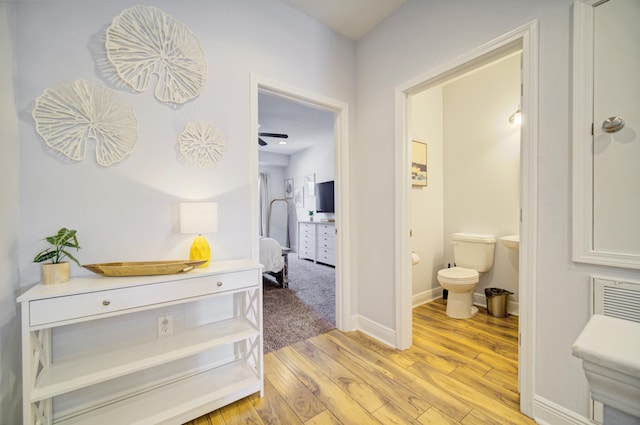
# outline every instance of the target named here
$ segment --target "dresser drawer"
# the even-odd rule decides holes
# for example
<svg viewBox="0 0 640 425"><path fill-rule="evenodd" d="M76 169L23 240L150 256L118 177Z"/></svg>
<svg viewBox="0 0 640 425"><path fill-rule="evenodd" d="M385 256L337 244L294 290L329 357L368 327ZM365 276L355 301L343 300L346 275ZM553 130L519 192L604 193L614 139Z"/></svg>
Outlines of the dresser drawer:
<svg viewBox="0 0 640 425"><path fill-rule="evenodd" d="M331 224L319 224L318 227L318 236L328 236L335 237L335 225Z"/></svg>
<svg viewBox="0 0 640 425"><path fill-rule="evenodd" d="M306 235L302 234L301 233L300 238L301 243L306 243L313 244L315 243L315 239L314 235Z"/></svg>
<svg viewBox="0 0 640 425"><path fill-rule="evenodd" d="M91 321L91 316L103 314L122 312L131 309L167 302L172 302L253 286L259 281L256 270L246 271L183 279L173 281L147 284L138 286L77 294L30 301L30 326L36 326L81 318Z"/></svg>
<svg viewBox="0 0 640 425"><path fill-rule="evenodd" d="M323 263L335 266L335 250L331 249L319 249L319 251L317 257L317 261Z"/></svg>
<svg viewBox="0 0 640 425"><path fill-rule="evenodd" d="M315 240L315 237L316 235L312 228L311 230L307 229L300 229L300 239L304 239Z"/></svg>
<svg viewBox="0 0 640 425"><path fill-rule="evenodd" d="M315 225L310 223L300 223L300 232L303 233L308 233L306 232L313 234L315 231Z"/></svg>
<svg viewBox="0 0 640 425"><path fill-rule="evenodd" d="M315 259L314 258L314 251L313 247L302 247L299 251L299 258Z"/></svg>
<svg viewBox="0 0 640 425"><path fill-rule="evenodd" d="M317 244L318 248L326 248L335 249L335 237L331 236L320 236L318 239Z"/></svg>
<svg viewBox="0 0 640 425"><path fill-rule="evenodd" d="M298 249L311 249L315 246L315 242L312 240L306 239L306 238L300 240L300 248Z"/></svg>

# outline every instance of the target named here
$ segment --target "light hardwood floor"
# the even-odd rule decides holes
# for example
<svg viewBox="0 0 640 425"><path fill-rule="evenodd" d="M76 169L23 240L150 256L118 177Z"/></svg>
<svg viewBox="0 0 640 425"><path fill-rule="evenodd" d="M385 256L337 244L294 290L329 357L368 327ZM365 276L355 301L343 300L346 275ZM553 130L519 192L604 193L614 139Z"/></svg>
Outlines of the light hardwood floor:
<svg viewBox="0 0 640 425"><path fill-rule="evenodd" d="M466 425L489 424L536 424L518 411L519 397L517 390L517 346L518 324L517 317L493 318L483 308L473 319L457 320L446 318L444 301L438 300L413 309L413 347L404 351L394 350L358 332L343 333L335 330L265 355L265 397L250 396L188 423L189 425L282 424L318 425L323 424L462 424Z"/></svg>

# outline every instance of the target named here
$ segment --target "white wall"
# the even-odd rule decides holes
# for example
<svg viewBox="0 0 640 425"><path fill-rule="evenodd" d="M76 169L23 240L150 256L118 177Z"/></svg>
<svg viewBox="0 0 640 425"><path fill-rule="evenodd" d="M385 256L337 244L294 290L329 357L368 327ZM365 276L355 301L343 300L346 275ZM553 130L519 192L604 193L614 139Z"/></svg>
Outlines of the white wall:
<svg viewBox="0 0 640 425"><path fill-rule="evenodd" d="M427 143L427 186L413 186L411 190L411 227L413 235L411 241L412 250L416 252L420 258L420 262L412 267L413 305L426 302L441 294L441 290L435 292L440 286L437 280L437 272L441 269L444 262L444 236L443 171L443 111L442 86L434 87L415 95L411 96L411 121L410 125L411 139Z"/></svg>
<svg viewBox="0 0 640 425"><path fill-rule="evenodd" d="M375 214L359 214L357 243L359 288L357 296L358 313L369 320L391 329L395 329L394 227L380 224L394 221L394 147L395 129L394 88L534 19L539 21L538 193L538 227L536 255L534 338L536 343L534 358L536 406L548 401L564 411L586 417L589 409L588 391L580 361L571 355L571 346L589 318L589 276L593 271L616 276L624 274L638 277L638 273L574 264L571 259L570 73L572 0L543 0L514 2L506 0L458 1L437 0L433 1L409 0L404 6L358 43L357 56L357 124L356 167L357 203L360 211L375 211Z"/></svg>
<svg viewBox="0 0 640 425"><path fill-rule="evenodd" d="M304 187L305 177L310 174L315 174L315 182L318 183L335 180L335 151L333 139L327 139L325 140L319 140L317 144L312 147L296 153L290 156L289 166L285 170L285 174L284 178L294 178L294 188ZM309 221L308 211L316 211L316 200L315 196L308 196L305 190L304 203L303 207L295 207L294 199L291 199L290 211L289 216L291 244L294 251L297 251L297 221ZM333 218L334 214L316 213L314 216L314 220Z"/></svg>
<svg viewBox="0 0 640 425"><path fill-rule="evenodd" d="M500 236L519 234L520 184L520 127L511 125L508 120L520 102L520 55L516 54L493 63L452 82L444 86L444 240L445 263L454 263L453 246L450 242L454 232L462 232L492 234L497 238L492 270L481 275L476 291L483 300L485 287L497 287L509 290L515 294L508 298L512 301L518 301L518 251L508 250L499 240Z"/></svg>
<svg viewBox="0 0 640 425"><path fill-rule="evenodd" d="M77 228L82 250L78 256L83 263L129 260L167 259L186 255L191 238L177 232L176 204L182 200L216 200L219 204L220 224L218 232L210 240L215 259L250 256L251 241L257 236L250 234L250 187L256 184L250 173L250 150L255 149L255 135L250 134L249 93L250 74L255 73L334 98L352 102L354 94L352 85L354 44L281 3L252 0L243 2L223 1L208 3L192 1L178 3L166 1L153 4L189 26L199 38L209 64L208 81L198 99L175 108L159 103L150 92L135 94L121 88L117 92L134 105L139 124L139 141L133 154L119 164L106 168L97 165L92 154L93 144L89 145L87 159L78 163L59 160L46 149L43 142L33 129L33 120L24 112L20 124L21 137L22 221L21 269L24 284L38 281L39 268L28 260L41 245L40 239L64 225ZM17 46L18 58L17 103L18 111L29 111L35 98L45 89L61 82L84 78L105 84L95 62L103 58L101 39L112 18L133 3L127 1L65 2L54 1L42 3L23 2L17 5ZM201 169L182 166L177 159L176 137L188 121L205 119L217 125L227 141L224 159L215 168ZM71 274L84 273L75 266Z"/></svg>
<svg viewBox="0 0 640 425"><path fill-rule="evenodd" d="M41 239L64 225L77 229L82 250L76 255L82 263L186 258L192 237L177 233L177 206L180 201L205 199L219 202L219 231L209 238L215 260L250 256L258 236L250 231L257 228L250 206L257 187L257 164L251 164L257 148L251 129L250 78L253 73L306 91L342 101L352 108L355 100L355 44L301 13L277 1L254 0L205 2L196 0L175 1L157 1L153 4L187 25L199 38L208 63L208 80L198 99L173 108L158 102L150 91L138 94L113 84L104 75L104 33L114 16L137 3L125 0L79 2L54 0L45 2L14 2L16 12L8 26L2 25L2 59L17 66L15 86L10 86L10 76L3 75L1 83L15 89L15 107L3 89L2 121L13 122L18 118L19 143L3 143L2 171L9 176L2 181L3 205L14 205L12 210L2 212L2 227L7 229L2 260L14 265L2 268L1 295L12 300L19 270L21 291L39 280L39 266L30 262L34 253L42 247ZM64 160L49 151L35 131L31 111L35 99L45 88L81 78L100 83L113 89L133 105L139 124L139 140L134 152L119 164L105 168L96 164L90 142L86 160L76 163ZM216 167L208 169L188 168L179 163L176 147L177 137L187 122L203 120L215 123L226 139L226 155ZM11 374L19 376L20 345L17 334L6 340L2 329L2 392L8 403L15 388ZM2 129L8 132L7 141L15 140L15 124ZM4 41L14 41L15 62ZM73 264L72 276L89 273ZM16 29L12 37L5 37L6 28ZM18 332L13 325L5 332Z"/></svg>
<svg viewBox="0 0 640 425"><path fill-rule="evenodd" d="M0 206L0 267L0 411L1 421L12 424L21 422L21 360L20 315L15 300L18 295L19 200L19 150L17 113L14 102L14 89L13 85L14 71L14 56L12 26L13 8L4 2L0 2L0 62L4 65L0 66L0 133L0 195L2 199Z"/></svg>

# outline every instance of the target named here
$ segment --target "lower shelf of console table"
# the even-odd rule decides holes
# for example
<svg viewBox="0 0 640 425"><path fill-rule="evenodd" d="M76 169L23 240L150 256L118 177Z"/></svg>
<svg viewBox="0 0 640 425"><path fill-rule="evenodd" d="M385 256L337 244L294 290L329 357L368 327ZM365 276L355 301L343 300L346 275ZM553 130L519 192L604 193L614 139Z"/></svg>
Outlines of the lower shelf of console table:
<svg viewBox="0 0 640 425"><path fill-rule="evenodd" d="M82 424L93 425L133 424L139 425L178 424L184 423L254 393L261 391L261 382L252 369L242 362L237 362L176 381L145 392L88 412L82 415L58 422L55 424L68 425L78 425Z"/></svg>
<svg viewBox="0 0 640 425"><path fill-rule="evenodd" d="M21 296L23 325L23 408L24 424L137 424L181 424L251 394L263 391L261 266L247 259L213 263L209 268L178 275L129 278L106 278L101 276L73 279L65 285L37 285ZM128 335L127 322L135 329L140 321L168 311L184 313L183 319L173 335L163 337ZM107 330L104 340L97 344L96 335L84 348L82 338L96 329ZM60 348L70 335L76 339L67 351ZM213 304L215 313L197 315Z"/></svg>

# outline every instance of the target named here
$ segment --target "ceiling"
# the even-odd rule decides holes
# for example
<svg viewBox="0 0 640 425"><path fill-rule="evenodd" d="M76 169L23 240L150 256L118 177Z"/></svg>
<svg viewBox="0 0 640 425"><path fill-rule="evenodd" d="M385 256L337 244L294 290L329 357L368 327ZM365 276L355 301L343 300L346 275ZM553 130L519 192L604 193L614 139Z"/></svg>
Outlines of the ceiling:
<svg viewBox="0 0 640 425"><path fill-rule="evenodd" d="M333 112L317 109L289 99L266 93L260 91L258 99L258 114L259 132L276 133L284 133L288 135L287 144L282 146L279 142L285 139L266 137L261 137L269 145L260 147L259 151L290 155L320 143L333 143Z"/></svg>
<svg viewBox="0 0 640 425"><path fill-rule="evenodd" d="M406 0L280 0L284 3L312 17L341 34L353 40L358 40L403 4Z"/></svg>

